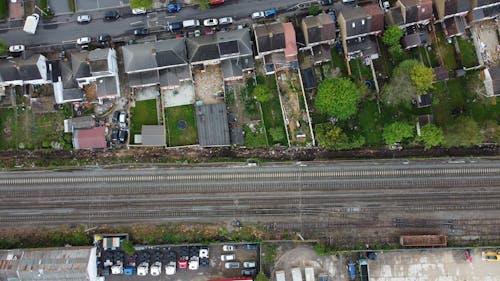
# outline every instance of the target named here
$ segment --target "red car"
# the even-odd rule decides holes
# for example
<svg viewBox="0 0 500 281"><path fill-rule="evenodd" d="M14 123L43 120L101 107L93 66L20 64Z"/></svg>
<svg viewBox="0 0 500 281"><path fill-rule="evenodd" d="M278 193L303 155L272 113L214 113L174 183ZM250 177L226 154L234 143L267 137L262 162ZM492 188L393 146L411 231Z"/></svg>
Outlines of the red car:
<svg viewBox="0 0 500 281"><path fill-rule="evenodd" d="M188 260L184 257L183 257L179 259L178 262L178 267L179 269L183 269L188 268Z"/></svg>
<svg viewBox="0 0 500 281"><path fill-rule="evenodd" d="M214 6L223 4L225 1L223 0L213 0L209 2L209 5Z"/></svg>

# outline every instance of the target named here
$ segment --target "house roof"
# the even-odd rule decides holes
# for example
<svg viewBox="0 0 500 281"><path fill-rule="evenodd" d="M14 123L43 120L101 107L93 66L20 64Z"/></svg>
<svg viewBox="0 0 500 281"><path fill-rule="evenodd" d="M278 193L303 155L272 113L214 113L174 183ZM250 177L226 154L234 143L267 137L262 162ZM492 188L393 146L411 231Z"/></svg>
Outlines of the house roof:
<svg viewBox="0 0 500 281"><path fill-rule="evenodd" d="M445 7L444 8L445 14L443 15L447 16L465 12L469 11L472 7L471 2L473 1L469 0L445 0L444 3Z"/></svg>
<svg viewBox="0 0 500 281"><path fill-rule="evenodd" d="M285 33L285 55L287 62L297 61L297 53L298 55L296 40L295 31L292 23L288 22L287 23L283 23L283 25Z"/></svg>
<svg viewBox="0 0 500 281"><path fill-rule="evenodd" d="M76 117L69 119L68 118L69 126L70 128L75 129L87 129L95 127L96 123L94 117L92 116L84 116L80 117Z"/></svg>
<svg viewBox="0 0 500 281"><path fill-rule="evenodd" d="M113 75L112 77L106 77L98 78L95 83L96 85L96 89L97 97L100 97L113 96L117 95L117 88L116 79Z"/></svg>
<svg viewBox="0 0 500 281"><path fill-rule="evenodd" d="M0 82L4 82L22 80L21 76L16 66L13 62L6 60L1 60L0 65Z"/></svg>
<svg viewBox="0 0 500 281"><path fill-rule="evenodd" d="M84 94L81 88L70 88L68 89L63 89L63 99L64 101L79 100L83 100Z"/></svg>
<svg viewBox="0 0 500 281"><path fill-rule="evenodd" d="M185 80L190 78L190 70L189 68L186 64L185 66L181 66L173 68L168 68L159 70L159 79L160 87L169 86L179 86L181 81Z"/></svg>
<svg viewBox="0 0 500 281"><path fill-rule="evenodd" d="M500 95L500 65L496 65L488 68L489 73L492 80L493 91L493 95Z"/></svg>
<svg viewBox="0 0 500 281"><path fill-rule="evenodd" d="M105 126L97 127L90 129L83 129L75 130L73 134L73 145L75 149L95 149L106 148L107 146L105 134Z"/></svg>
<svg viewBox="0 0 500 281"><path fill-rule="evenodd" d="M401 6L397 6L389 9L386 14L386 18L389 25L400 25L404 24L404 19L402 14L402 10Z"/></svg>
<svg viewBox="0 0 500 281"><path fill-rule="evenodd" d="M61 70L61 61L59 60L50 60L52 61L47 61L48 79L49 79L53 82L57 82L62 75Z"/></svg>
<svg viewBox="0 0 500 281"><path fill-rule="evenodd" d="M157 146L164 146L166 142L165 137L165 130L164 126L158 125L142 125L141 133L142 139L142 144L144 145Z"/></svg>
<svg viewBox="0 0 500 281"><path fill-rule="evenodd" d="M433 14L432 4L432 0L400 0L402 4L406 7L406 24L427 20L431 19Z"/></svg>
<svg viewBox="0 0 500 281"><path fill-rule="evenodd" d="M316 46L315 45L312 49L313 57L315 63L325 62L326 61L330 61L332 58L330 45L325 44L321 44Z"/></svg>
<svg viewBox="0 0 500 281"><path fill-rule="evenodd" d="M500 15L500 3L499 1L498 5L491 6L480 8L473 10L473 21L480 21L480 20L492 18L497 16Z"/></svg>
<svg viewBox="0 0 500 281"><path fill-rule="evenodd" d="M462 34L465 32L465 24L463 20L460 16L456 16L445 19L444 21L446 37L448 38L454 36Z"/></svg>
<svg viewBox="0 0 500 281"><path fill-rule="evenodd" d="M351 7L343 9L341 12L346 22L346 33L348 37L369 33L376 32L381 32L384 27L384 14L378 5L374 4L361 7Z"/></svg>
<svg viewBox="0 0 500 281"><path fill-rule="evenodd" d="M213 34L192 38L188 38L186 42L188 55L190 62L201 62L209 60L224 59L225 57L238 56L244 56L252 54L252 46L248 29L241 29L223 32L218 32Z"/></svg>
<svg viewBox="0 0 500 281"><path fill-rule="evenodd" d="M432 95L430 94L422 94L424 95L419 95L417 98L417 107L421 108L423 107L427 107L431 105L432 103Z"/></svg>
<svg viewBox="0 0 500 281"><path fill-rule="evenodd" d="M258 51L260 53L273 51L285 49L286 45L285 40L285 32L283 24L278 22L269 24L254 26L254 30L257 43Z"/></svg>
<svg viewBox="0 0 500 281"><path fill-rule="evenodd" d="M185 64L187 64L187 56L185 40L184 38L177 38L175 39L163 40L152 43L136 44L128 45L122 47L125 72L134 72L143 70L147 70L159 68L163 68Z"/></svg>
<svg viewBox="0 0 500 281"><path fill-rule="evenodd" d="M302 31L307 34L307 44L333 40L335 39L335 24L332 17L328 14L322 13L316 16L309 16L303 19L303 21L306 30Z"/></svg>
<svg viewBox="0 0 500 281"><path fill-rule="evenodd" d="M60 65L61 71L61 77L63 85L63 88L66 89L77 88L78 86L77 82L76 82L74 74L71 68L72 67L71 62L67 61L61 61L59 65Z"/></svg>
<svg viewBox="0 0 500 281"><path fill-rule="evenodd" d="M72 68L71 68L75 78L77 78L90 77L91 75L90 68L88 60L88 53L86 52L77 52L71 54L71 58Z"/></svg>
<svg viewBox="0 0 500 281"><path fill-rule="evenodd" d="M199 140L200 146L222 146L231 144L230 140L226 105L222 103L217 104L211 104L196 106L196 114Z"/></svg>
<svg viewBox="0 0 500 281"><path fill-rule="evenodd" d="M375 36L365 36L367 37L351 39L347 40L347 48L348 54L351 54L359 52L363 53L364 56L370 56L374 54L378 54L378 49L376 40Z"/></svg>
<svg viewBox="0 0 500 281"><path fill-rule="evenodd" d="M314 73L312 69L312 68L301 69L301 73L304 89L306 89L307 90L316 88L316 82L314 77Z"/></svg>
<svg viewBox="0 0 500 281"><path fill-rule="evenodd" d="M110 51L109 47L104 49L96 49L89 52L88 55L89 65L91 73L102 72L107 71L109 70L108 61L108 55Z"/></svg>
<svg viewBox="0 0 500 281"><path fill-rule="evenodd" d="M477 4L476 7L479 7L491 5L495 4L500 5L500 1L499 3L498 0L477 0Z"/></svg>
<svg viewBox="0 0 500 281"><path fill-rule="evenodd" d="M39 54L37 55L32 56L29 58L24 60L22 59L17 60L18 68L19 73L23 81L35 80L42 79L42 73L41 75L40 70L38 67L37 63L41 55Z"/></svg>
<svg viewBox="0 0 500 281"><path fill-rule="evenodd" d="M129 86L134 87L145 85L158 84L159 82L159 72L156 70L152 70L150 71L146 71L128 74L129 84Z"/></svg>
<svg viewBox="0 0 500 281"><path fill-rule="evenodd" d="M420 33L413 33L403 37L402 42L403 40L403 47L407 49L409 48L413 48L414 47L419 46L422 44L421 37Z"/></svg>

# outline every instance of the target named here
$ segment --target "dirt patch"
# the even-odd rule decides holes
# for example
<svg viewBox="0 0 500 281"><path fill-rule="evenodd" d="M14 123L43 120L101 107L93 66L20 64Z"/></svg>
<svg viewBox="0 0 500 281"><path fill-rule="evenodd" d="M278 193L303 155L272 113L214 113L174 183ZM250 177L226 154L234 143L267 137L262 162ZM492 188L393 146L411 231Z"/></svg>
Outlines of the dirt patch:
<svg viewBox="0 0 500 281"><path fill-rule="evenodd" d="M196 100L202 101L205 104L209 104L224 103L224 88L222 72L220 66L221 65L209 65L204 67L197 67L193 68L193 75L195 87Z"/></svg>
<svg viewBox="0 0 500 281"><path fill-rule="evenodd" d="M496 64L500 59L500 54L497 50L498 42L498 37L500 34L500 24L493 20L485 21L475 25L475 36L474 40L476 44L479 48L479 55L485 63L490 64Z"/></svg>

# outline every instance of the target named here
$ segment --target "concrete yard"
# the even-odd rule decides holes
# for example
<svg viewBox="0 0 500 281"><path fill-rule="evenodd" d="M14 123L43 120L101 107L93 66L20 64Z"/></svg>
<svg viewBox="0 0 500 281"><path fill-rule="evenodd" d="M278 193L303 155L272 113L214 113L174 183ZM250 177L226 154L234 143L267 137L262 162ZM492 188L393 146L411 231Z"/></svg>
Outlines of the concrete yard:
<svg viewBox="0 0 500 281"><path fill-rule="evenodd" d="M500 280L500 262L492 262L482 261L481 256L482 249L475 249L471 250L473 259L471 263L465 259L465 250L431 249L426 250L415 250L395 251L378 253L378 257L376 261L369 260L370 281L454 281L458 280L463 281L489 281Z"/></svg>
<svg viewBox="0 0 500 281"><path fill-rule="evenodd" d="M222 73L221 69L219 65L208 65L203 69L197 68L193 68L193 74L195 87L196 99L203 102L205 104L210 104L223 103L224 101L223 96L219 96L221 92L223 95L224 88Z"/></svg>
<svg viewBox="0 0 500 281"><path fill-rule="evenodd" d="M162 90L163 99L163 103L164 107L172 107L190 104L193 104L195 101L195 96L194 87L192 82L188 81L182 83L180 87L176 89L172 89Z"/></svg>

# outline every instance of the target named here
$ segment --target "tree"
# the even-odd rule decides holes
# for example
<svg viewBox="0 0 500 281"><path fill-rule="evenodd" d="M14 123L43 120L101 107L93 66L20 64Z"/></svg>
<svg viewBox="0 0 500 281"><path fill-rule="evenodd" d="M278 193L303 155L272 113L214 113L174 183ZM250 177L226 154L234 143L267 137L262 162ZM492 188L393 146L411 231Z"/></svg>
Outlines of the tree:
<svg viewBox="0 0 500 281"><path fill-rule="evenodd" d="M283 129L284 128L279 127L269 128L269 133L271 137L274 142L280 142L284 140L285 138L285 133Z"/></svg>
<svg viewBox="0 0 500 281"><path fill-rule="evenodd" d="M324 80L319 86L315 102L316 108L319 112L330 115L335 116L339 119L346 119L356 113L357 108L357 104L360 98L360 90L352 81L346 78L330 78Z"/></svg>
<svg viewBox="0 0 500 281"><path fill-rule="evenodd" d="M199 5L199 9L203 10L204 9L208 8L208 7L210 0L195 0L192 2L194 2Z"/></svg>
<svg viewBox="0 0 500 281"><path fill-rule="evenodd" d="M401 142L407 139L414 137L414 126L406 123L400 122L395 122L385 127L383 133L383 137L387 145L391 145L398 142Z"/></svg>
<svg viewBox="0 0 500 281"><path fill-rule="evenodd" d="M311 5L308 9L309 16L310 15L315 16L320 14L322 11L319 7L318 5Z"/></svg>
<svg viewBox="0 0 500 281"><path fill-rule="evenodd" d="M124 239L122 240L121 241L121 248L127 255L131 255L135 253L136 250L135 249L133 246L132 242L128 240Z"/></svg>
<svg viewBox="0 0 500 281"><path fill-rule="evenodd" d="M8 50L8 46L5 41L1 38L0 39L0 55L4 55L6 54Z"/></svg>
<svg viewBox="0 0 500 281"><path fill-rule="evenodd" d="M417 93L416 88L413 83L409 74L409 70L415 65L419 62L415 60L405 60L398 65L394 70L390 82L386 84L382 90L382 94L381 96L384 103L391 105L396 105L410 102L417 97Z"/></svg>
<svg viewBox="0 0 500 281"><path fill-rule="evenodd" d="M399 45L400 40L403 35L403 31L399 26L395 25L390 25L384 32L382 37L382 41L385 45L390 47L391 46Z"/></svg>
<svg viewBox="0 0 500 281"><path fill-rule="evenodd" d="M153 3L153 0L130 0L130 7L131 9L146 8L151 8Z"/></svg>
<svg viewBox="0 0 500 281"><path fill-rule="evenodd" d="M418 94L422 94L426 92L428 90L433 88L433 82L435 78L435 75L433 69L424 65L420 63L416 64L409 70L411 79L414 84L415 84L416 90Z"/></svg>
<svg viewBox="0 0 500 281"><path fill-rule="evenodd" d="M354 136L350 138L346 135L340 127L327 123L322 124L318 124L315 129L317 139L320 146L341 150L356 148L360 147L364 145L365 141L364 137L360 136Z"/></svg>
<svg viewBox="0 0 500 281"><path fill-rule="evenodd" d="M419 142L423 142L426 150L427 149L444 144L445 143L445 139L443 133L443 132L440 128L436 126L431 124L427 124L420 129L421 133L422 134L415 139Z"/></svg>
<svg viewBox="0 0 500 281"><path fill-rule="evenodd" d="M260 84L254 87L252 94L260 103L264 103L268 101L271 97L271 92L268 87L264 84Z"/></svg>
<svg viewBox="0 0 500 281"><path fill-rule="evenodd" d="M257 275L254 280L257 281L269 281L269 278L263 273L263 269L262 271L261 269Z"/></svg>
<svg viewBox="0 0 500 281"><path fill-rule="evenodd" d="M482 143L483 139L479 126L471 117L461 116L456 119L452 125L445 129L446 145L450 147L464 147L476 145Z"/></svg>

